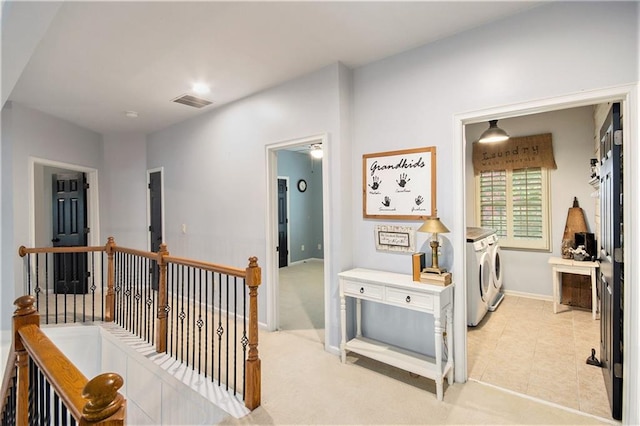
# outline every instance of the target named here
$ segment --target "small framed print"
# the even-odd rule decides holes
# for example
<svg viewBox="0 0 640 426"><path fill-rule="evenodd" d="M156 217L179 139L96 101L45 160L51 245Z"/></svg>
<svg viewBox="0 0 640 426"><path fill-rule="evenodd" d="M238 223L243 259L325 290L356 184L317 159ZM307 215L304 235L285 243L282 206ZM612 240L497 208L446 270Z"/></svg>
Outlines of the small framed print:
<svg viewBox="0 0 640 426"><path fill-rule="evenodd" d="M413 228L409 226L379 225L376 225L375 230L375 239L376 249L380 251L405 252L415 252L415 232Z"/></svg>
<svg viewBox="0 0 640 426"><path fill-rule="evenodd" d="M426 147L413 149L369 154L363 155L363 218L417 220L422 220L436 216L436 147Z"/></svg>

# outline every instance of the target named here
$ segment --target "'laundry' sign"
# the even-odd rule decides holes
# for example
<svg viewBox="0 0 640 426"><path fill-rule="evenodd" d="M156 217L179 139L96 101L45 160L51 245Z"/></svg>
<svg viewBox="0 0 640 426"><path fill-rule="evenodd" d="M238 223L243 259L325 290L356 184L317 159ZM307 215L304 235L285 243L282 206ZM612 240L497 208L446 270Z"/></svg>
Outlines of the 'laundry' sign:
<svg viewBox="0 0 640 426"><path fill-rule="evenodd" d="M477 142L473 142L473 159L474 173L477 174L484 171L501 170L509 170L533 167L543 167L551 169L557 169L553 154L552 137L549 133L537 135L521 137L513 137L504 142L482 144Z"/></svg>

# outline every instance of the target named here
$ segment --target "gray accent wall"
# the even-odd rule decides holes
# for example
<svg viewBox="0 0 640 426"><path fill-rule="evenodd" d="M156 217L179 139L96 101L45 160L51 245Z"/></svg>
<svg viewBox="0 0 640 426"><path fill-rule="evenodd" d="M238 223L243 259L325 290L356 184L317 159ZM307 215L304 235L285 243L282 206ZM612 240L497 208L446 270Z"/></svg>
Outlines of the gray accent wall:
<svg viewBox="0 0 640 426"><path fill-rule="evenodd" d="M291 264L309 259L323 259L323 229L322 190L322 160L312 159L308 153L304 153L282 150L277 152L278 162L278 177L289 177L288 197L289 225L289 256ZM303 192L298 191L297 184L300 179L304 179L307 183L307 190Z"/></svg>

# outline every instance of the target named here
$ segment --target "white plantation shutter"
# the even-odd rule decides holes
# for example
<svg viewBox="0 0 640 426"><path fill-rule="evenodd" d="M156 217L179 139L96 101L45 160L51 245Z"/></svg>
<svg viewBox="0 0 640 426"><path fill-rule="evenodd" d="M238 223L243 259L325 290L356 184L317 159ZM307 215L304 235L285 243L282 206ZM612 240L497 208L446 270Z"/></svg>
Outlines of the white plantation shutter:
<svg viewBox="0 0 640 426"><path fill-rule="evenodd" d="M543 222L542 218L543 206L542 199L543 195L542 190L542 173L540 168L534 168L530 169L520 169L512 171L513 221L513 238L532 238L539 239L543 238Z"/></svg>
<svg viewBox="0 0 640 426"><path fill-rule="evenodd" d="M481 227L491 228L495 230L500 237L507 237L507 226L506 171L501 171L494 171L482 172L480 175L480 205Z"/></svg>
<svg viewBox="0 0 640 426"><path fill-rule="evenodd" d="M478 213L480 226L494 229L501 238L500 244L505 247L537 249L549 249L548 214L548 172L546 168L532 168L481 172L477 178Z"/></svg>

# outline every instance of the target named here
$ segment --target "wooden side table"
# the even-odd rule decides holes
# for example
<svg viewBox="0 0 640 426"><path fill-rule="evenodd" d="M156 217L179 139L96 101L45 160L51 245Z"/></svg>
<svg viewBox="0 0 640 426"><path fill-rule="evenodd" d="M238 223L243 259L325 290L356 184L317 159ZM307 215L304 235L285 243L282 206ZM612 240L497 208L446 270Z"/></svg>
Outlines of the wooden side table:
<svg viewBox="0 0 640 426"><path fill-rule="evenodd" d="M592 312L592 318L597 320L597 309L596 272L600 265L598 261L578 261L570 259L565 259L557 257L552 257L547 261L552 266L553 282L553 293L554 313L557 313L557 306L560 302L562 289L562 273L566 273L591 276Z"/></svg>

